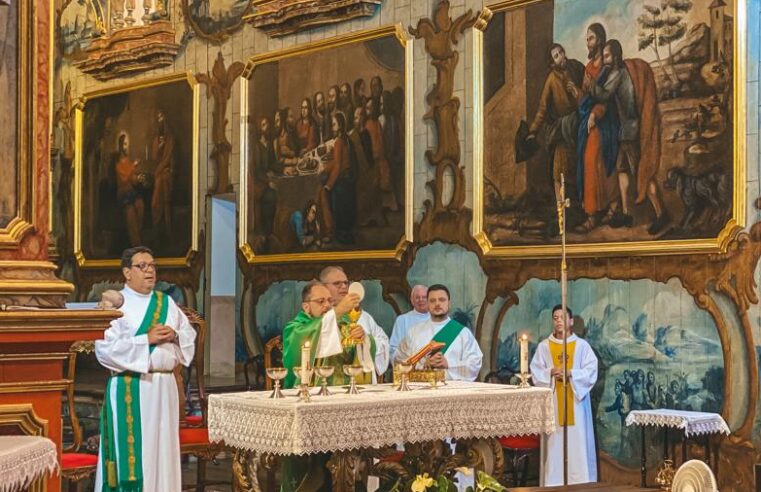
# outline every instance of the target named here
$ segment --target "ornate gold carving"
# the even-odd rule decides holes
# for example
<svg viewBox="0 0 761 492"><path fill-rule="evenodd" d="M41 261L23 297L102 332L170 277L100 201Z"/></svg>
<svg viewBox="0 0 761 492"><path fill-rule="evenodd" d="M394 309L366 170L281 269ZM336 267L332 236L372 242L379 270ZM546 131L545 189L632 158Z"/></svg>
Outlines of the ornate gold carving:
<svg viewBox="0 0 761 492"><path fill-rule="evenodd" d="M254 0L255 12L243 17L255 27L263 29L269 36L276 37L295 33L310 27L337 23L361 17L371 17L383 0Z"/></svg>
<svg viewBox="0 0 761 492"><path fill-rule="evenodd" d="M327 467L330 471L332 478L332 490L338 492L352 492L356 489L355 485L359 477L362 460L359 451L341 451L334 452L327 463Z"/></svg>
<svg viewBox="0 0 761 492"><path fill-rule="evenodd" d="M15 426L19 428L24 435L39 436L48 436L48 421L38 416L35 412L31 403L25 403L23 404L10 404L0 405L0 427L9 426Z"/></svg>
<svg viewBox="0 0 761 492"><path fill-rule="evenodd" d="M103 81L134 74L165 66L171 65L181 46L175 42L175 30L170 20L158 20L147 25L116 30L111 36L106 36L96 39L86 51L86 58L74 62L75 66L85 73L89 74L98 80Z"/></svg>
<svg viewBox="0 0 761 492"><path fill-rule="evenodd" d="M232 191L232 185L229 178L229 163L232 147L226 136L226 128L228 121L226 117L227 104L231 96L231 89L235 81L243 72L245 65L240 62L234 62L226 69L221 50L218 54L212 70L210 73L196 75L197 80L206 86L206 99L213 98L214 102L212 113L212 138L214 146L210 156L215 162L217 168L215 193L224 193Z"/></svg>
<svg viewBox="0 0 761 492"><path fill-rule="evenodd" d="M472 211L465 207L465 178L463 168L460 164L460 148L458 134L458 113L460 105L459 99L453 96L454 74L460 55L454 48L465 29L474 25L478 18L470 10L453 21L449 15L450 4L448 0L442 0L435 9L433 19L419 19L416 29L410 26L409 31L416 39L424 38L426 51L431 57L437 73L436 83L425 98L430 108L424 115L424 119L433 121L437 132L437 148L425 152L427 162L436 168L436 178L426 184L433 191L433 203L426 199L423 219L418 225L418 239L423 242L440 239L456 242L470 240L469 228ZM452 198L445 203L444 196L447 173L452 176Z"/></svg>
<svg viewBox="0 0 761 492"><path fill-rule="evenodd" d="M55 273L56 265L45 261L0 261L0 305L6 305L11 306L18 305L42 307L63 307L67 297L74 290L74 286L63 280L56 278Z"/></svg>

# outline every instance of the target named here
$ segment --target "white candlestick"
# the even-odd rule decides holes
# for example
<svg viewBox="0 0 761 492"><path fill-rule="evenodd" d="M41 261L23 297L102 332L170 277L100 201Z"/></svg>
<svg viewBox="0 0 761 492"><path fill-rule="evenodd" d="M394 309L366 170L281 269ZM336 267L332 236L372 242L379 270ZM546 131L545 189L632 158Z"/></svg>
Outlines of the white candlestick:
<svg viewBox="0 0 761 492"><path fill-rule="evenodd" d="M310 341L306 340L302 346L301 353L301 371L300 378L302 384L308 384L308 370L310 366L310 348L311 346Z"/></svg>
<svg viewBox="0 0 761 492"><path fill-rule="evenodd" d="M520 341L520 370L522 374L528 373L528 339L526 334L522 334Z"/></svg>

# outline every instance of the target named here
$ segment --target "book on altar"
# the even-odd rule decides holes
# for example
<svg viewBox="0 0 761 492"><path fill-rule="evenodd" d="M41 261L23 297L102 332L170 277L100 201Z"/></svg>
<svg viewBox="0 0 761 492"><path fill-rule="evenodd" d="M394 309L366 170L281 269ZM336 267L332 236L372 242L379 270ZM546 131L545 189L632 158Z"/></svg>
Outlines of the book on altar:
<svg viewBox="0 0 761 492"><path fill-rule="evenodd" d="M431 341L424 346L416 353L406 360L405 364L414 366L421 360L427 356L433 355L440 351L446 344L441 342Z"/></svg>

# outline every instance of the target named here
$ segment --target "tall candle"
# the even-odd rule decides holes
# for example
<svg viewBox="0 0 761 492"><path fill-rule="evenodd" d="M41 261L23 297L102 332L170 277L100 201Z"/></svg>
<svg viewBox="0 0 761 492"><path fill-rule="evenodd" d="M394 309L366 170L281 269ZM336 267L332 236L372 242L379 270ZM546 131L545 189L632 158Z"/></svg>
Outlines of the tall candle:
<svg viewBox="0 0 761 492"><path fill-rule="evenodd" d="M302 346L301 353L301 371L300 378L302 384L309 384L308 370L310 366L310 349L311 345L309 340L306 340Z"/></svg>
<svg viewBox="0 0 761 492"><path fill-rule="evenodd" d="M520 343L520 370L522 374L528 374L528 338L525 333L521 336Z"/></svg>

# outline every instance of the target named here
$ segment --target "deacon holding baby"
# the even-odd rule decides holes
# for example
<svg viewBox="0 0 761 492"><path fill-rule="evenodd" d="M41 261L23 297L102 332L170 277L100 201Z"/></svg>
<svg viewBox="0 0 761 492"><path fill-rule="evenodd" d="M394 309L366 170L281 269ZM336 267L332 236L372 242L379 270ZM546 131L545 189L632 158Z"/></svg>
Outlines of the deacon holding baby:
<svg viewBox="0 0 761 492"><path fill-rule="evenodd" d="M194 355L195 330L170 296L155 290L157 271L155 260L150 249L138 246L125 250L120 261L126 282L120 298L113 291L103 298L102 305L117 308L123 313L122 317L114 320L104 334L104 340L95 341L95 350L98 361L113 372L106 387L100 427L100 445L95 490L101 491L141 490L146 492L181 491L181 479L179 433L179 394L173 371L180 364L187 366L191 363Z"/></svg>

